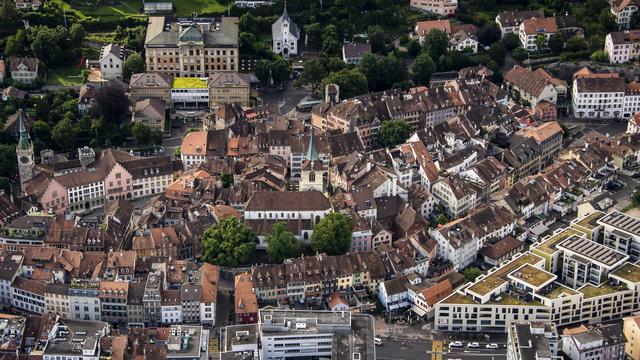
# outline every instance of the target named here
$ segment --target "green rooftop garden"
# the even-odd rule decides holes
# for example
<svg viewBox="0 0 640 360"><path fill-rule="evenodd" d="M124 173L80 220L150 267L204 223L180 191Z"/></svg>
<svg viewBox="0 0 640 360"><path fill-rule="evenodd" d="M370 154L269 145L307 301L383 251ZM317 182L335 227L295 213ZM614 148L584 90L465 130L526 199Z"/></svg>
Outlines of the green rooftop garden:
<svg viewBox="0 0 640 360"><path fill-rule="evenodd" d="M442 303L447 304L476 304L476 302L471 298L457 292L442 301Z"/></svg>
<svg viewBox="0 0 640 360"><path fill-rule="evenodd" d="M615 293L623 290L627 290L625 286L615 286L605 283L598 287L588 284L578 290L583 293L585 298L589 298L601 296Z"/></svg>
<svg viewBox="0 0 640 360"><path fill-rule="evenodd" d="M613 272L612 274L620 277L626 280L636 283L640 282L640 267L631 263L627 263L621 267Z"/></svg>
<svg viewBox="0 0 640 360"><path fill-rule="evenodd" d="M510 275L514 277L535 287L538 287L554 278L554 275L543 270L527 264L518 270L511 273Z"/></svg>
<svg viewBox="0 0 640 360"><path fill-rule="evenodd" d="M570 288L563 285L557 283L555 288L544 295L546 297L550 299L557 299L561 297L561 295L564 296L576 295L578 292Z"/></svg>
<svg viewBox="0 0 640 360"><path fill-rule="evenodd" d="M176 77L173 81L172 88L176 89L177 88L183 89L202 88L207 88L207 84L206 80L198 78Z"/></svg>
<svg viewBox="0 0 640 360"><path fill-rule="evenodd" d="M575 223L577 225L589 230L593 230L598 224L597 225L597 220L598 220L604 216L605 214L599 211L597 211L590 214L579 221Z"/></svg>
<svg viewBox="0 0 640 360"><path fill-rule="evenodd" d="M556 245L565 240L573 235L584 235L581 233L574 229L570 228L566 228L561 232L557 233L542 243L538 245L535 249L540 251L546 254L550 255L554 254L557 250Z"/></svg>
<svg viewBox="0 0 640 360"><path fill-rule="evenodd" d="M503 277L504 275L505 279L507 274L520 267L525 264L534 264L544 259L532 253L528 253L512 261L496 271L484 279L478 282L469 288L469 290L480 295L484 295L505 283L506 281Z"/></svg>
<svg viewBox="0 0 640 360"><path fill-rule="evenodd" d="M499 301L492 300L487 302L487 304L496 305L522 306L545 306L539 302L535 301L527 301L510 296L511 295L502 294Z"/></svg>

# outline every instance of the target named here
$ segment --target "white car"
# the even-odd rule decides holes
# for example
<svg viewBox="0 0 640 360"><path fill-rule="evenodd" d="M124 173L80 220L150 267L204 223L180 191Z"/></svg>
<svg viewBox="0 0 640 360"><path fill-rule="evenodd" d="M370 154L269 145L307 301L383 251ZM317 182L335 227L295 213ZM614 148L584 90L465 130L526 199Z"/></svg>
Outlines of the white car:
<svg viewBox="0 0 640 360"><path fill-rule="evenodd" d="M454 348L463 347L463 345L461 341L454 341L450 343L449 344L449 348Z"/></svg>
<svg viewBox="0 0 640 360"><path fill-rule="evenodd" d="M379 346L382 345L382 339L381 339L377 337L375 337L374 340L375 345Z"/></svg>
<svg viewBox="0 0 640 360"><path fill-rule="evenodd" d="M487 344L486 347L488 349L498 349L499 347L499 345L495 343L490 343L492 344Z"/></svg>
<svg viewBox="0 0 640 360"><path fill-rule="evenodd" d="M478 342L470 342L472 343L468 343L467 346L469 348L479 348L480 346Z"/></svg>

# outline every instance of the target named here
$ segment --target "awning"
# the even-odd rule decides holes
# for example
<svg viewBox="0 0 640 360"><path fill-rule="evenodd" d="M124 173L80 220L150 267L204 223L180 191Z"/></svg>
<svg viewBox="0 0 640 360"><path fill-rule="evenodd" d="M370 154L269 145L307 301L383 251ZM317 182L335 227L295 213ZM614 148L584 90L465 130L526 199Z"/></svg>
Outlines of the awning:
<svg viewBox="0 0 640 360"><path fill-rule="evenodd" d="M428 312L426 311L420 307L416 306L418 305L413 305L410 310L419 316L422 317Z"/></svg>

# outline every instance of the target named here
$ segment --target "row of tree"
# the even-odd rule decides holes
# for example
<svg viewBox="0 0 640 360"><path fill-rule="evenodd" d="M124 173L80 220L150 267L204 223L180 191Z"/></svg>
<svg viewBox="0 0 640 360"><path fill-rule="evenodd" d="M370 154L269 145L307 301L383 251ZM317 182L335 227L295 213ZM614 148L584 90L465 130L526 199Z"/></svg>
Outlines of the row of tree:
<svg viewBox="0 0 640 360"><path fill-rule="evenodd" d="M236 217L227 217L205 231L202 239L203 255L204 260L210 263L222 266L235 267L245 264L250 260L255 250L256 245L255 236L252 230L243 224ZM311 239L311 249L317 253L325 253L329 255L340 255L349 251L351 244L351 233L350 218L344 214L333 212L324 217L314 228ZM268 255L273 262L280 263L285 259L300 256L304 251L304 245L288 228L285 222L280 222L273 225L271 232L266 237Z"/></svg>

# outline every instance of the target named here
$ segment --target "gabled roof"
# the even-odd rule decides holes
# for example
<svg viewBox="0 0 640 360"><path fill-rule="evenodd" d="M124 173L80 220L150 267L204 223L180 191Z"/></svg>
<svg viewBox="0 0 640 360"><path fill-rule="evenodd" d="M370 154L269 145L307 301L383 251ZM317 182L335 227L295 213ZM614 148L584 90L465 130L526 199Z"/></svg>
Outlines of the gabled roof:
<svg viewBox="0 0 640 360"><path fill-rule="evenodd" d="M421 21L417 22L415 27L415 31L418 35L423 36L429 33L433 29L438 29L444 31L449 36L452 32L451 25L450 21L445 19L446 20L437 20Z"/></svg>
<svg viewBox="0 0 640 360"><path fill-rule="evenodd" d="M276 35L282 33L283 26L284 22L289 22L289 30L290 34L294 36L296 39L300 39L300 30L297 25L290 18L285 4L284 8L283 13L276 22L272 24L272 34Z"/></svg>
<svg viewBox="0 0 640 360"><path fill-rule="evenodd" d="M144 99L136 102L134 112L134 118L141 118L164 119L165 116L166 104L163 100L153 99Z"/></svg>

